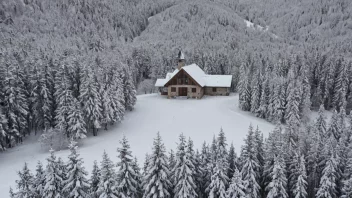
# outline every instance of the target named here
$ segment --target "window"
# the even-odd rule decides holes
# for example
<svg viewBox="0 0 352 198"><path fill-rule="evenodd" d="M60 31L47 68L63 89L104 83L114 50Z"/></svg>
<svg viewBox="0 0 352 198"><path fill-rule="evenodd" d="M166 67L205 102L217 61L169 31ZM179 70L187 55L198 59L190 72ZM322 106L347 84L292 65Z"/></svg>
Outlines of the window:
<svg viewBox="0 0 352 198"><path fill-rule="evenodd" d="M213 87L212 90L213 92L217 92L217 91L216 87Z"/></svg>
<svg viewBox="0 0 352 198"><path fill-rule="evenodd" d="M171 87L171 92L176 92L176 87Z"/></svg>
<svg viewBox="0 0 352 198"><path fill-rule="evenodd" d="M196 93L196 88L192 88L192 93Z"/></svg>

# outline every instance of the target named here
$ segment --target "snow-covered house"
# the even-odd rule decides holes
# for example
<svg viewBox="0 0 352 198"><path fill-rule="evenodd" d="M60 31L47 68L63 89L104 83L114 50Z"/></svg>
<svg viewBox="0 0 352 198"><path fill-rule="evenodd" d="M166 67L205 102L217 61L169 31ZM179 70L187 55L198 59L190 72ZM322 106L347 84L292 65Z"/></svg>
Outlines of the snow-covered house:
<svg viewBox="0 0 352 198"><path fill-rule="evenodd" d="M186 96L190 98L197 98L199 99L203 97L203 95L229 95L232 79L232 75L209 75L204 72L198 65L194 64L189 65L185 66L184 54L180 51L178 55L178 68L171 73L167 73L166 78L164 79L157 79L155 85L160 91L162 95L168 95L168 98L179 96Z"/></svg>

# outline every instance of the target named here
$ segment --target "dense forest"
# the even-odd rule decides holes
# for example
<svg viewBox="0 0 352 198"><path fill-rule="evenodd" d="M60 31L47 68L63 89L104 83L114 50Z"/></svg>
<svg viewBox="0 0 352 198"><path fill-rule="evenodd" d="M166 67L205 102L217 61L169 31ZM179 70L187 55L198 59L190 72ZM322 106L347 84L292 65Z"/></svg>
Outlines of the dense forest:
<svg viewBox="0 0 352 198"><path fill-rule="evenodd" d="M233 144L229 145L225 133L222 129L210 144L205 142L200 150L194 147L192 139L180 134L176 151L170 150L168 153L159 132L154 140L151 153L146 155L143 167L139 166L137 160L132 154L133 146L129 145L128 140L124 136L117 147L117 164L114 163L104 151L100 165L95 161L89 178L74 141L69 145L70 153L66 160L57 157L52 149L45 166L39 161L34 173L28 169L27 163L19 172L16 189L10 189L10 196L15 198L24 197L71 197L80 198L95 197L168 198L175 197L182 198L202 197L219 198L314 198L332 198L336 197L347 198L352 197L352 115L348 118L342 113L334 112L329 122L324 114L324 108L322 104L317 118L311 124L294 129L289 125L279 125L271 132L265 141L259 127L249 126L247 135L239 155L235 151Z"/></svg>
<svg viewBox="0 0 352 198"><path fill-rule="evenodd" d="M325 0L294 1L276 0L265 0L260 2L253 0L227 0L223 1L213 0L180 1L170 0L136 0L130 1L94 0L1 0L0 5L0 140L0 151L22 142L24 137L36 131L51 134L58 130L68 138L83 138L90 134L97 135L100 129L107 129L108 125L120 122L126 110L132 110L136 100L136 92L143 93L155 92L153 85L156 78L164 76L175 68L177 50L182 49L185 53L187 63L196 63L209 74L233 74L232 91L239 92L241 109L252 112L257 116L273 122L294 123L307 122L310 110L318 110L322 104L325 109L340 112L343 108L348 115L352 107L352 65L351 61L352 37L352 3L348 0L337 0L333 2ZM253 27L246 26L245 20L254 23Z"/></svg>

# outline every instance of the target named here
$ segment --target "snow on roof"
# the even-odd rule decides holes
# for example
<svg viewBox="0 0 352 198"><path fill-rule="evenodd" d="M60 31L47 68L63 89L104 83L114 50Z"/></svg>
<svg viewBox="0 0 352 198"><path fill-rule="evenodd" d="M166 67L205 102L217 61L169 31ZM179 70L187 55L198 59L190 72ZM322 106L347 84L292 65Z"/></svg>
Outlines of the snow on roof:
<svg viewBox="0 0 352 198"><path fill-rule="evenodd" d="M205 80L206 84L205 86L210 87L231 87L232 77L232 75L207 75L202 78Z"/></svg>
<svg viewBox="0 0 352 198"><path fill-rule="evenodd" d="M166 78L164 79L157 79L156 84L155 82L155 87L162 87L172 78L180 71L183 69L188 74L202 87L206 86L211 87L231 87L232 77L232 75L207 75L199 66L195 64L192 64L187 66L183 66L181 70L175 69L173 73L167 73Z"/></svg>
<svg viewBox="0 0 352 198"><path fill-rule="evenodd" d="M199 66L195 64L190 64L192 65L185 66L181 68L186 71L201 87L203 87L205 86L205 82L203 78L206 74L204 72Z"/></svg>

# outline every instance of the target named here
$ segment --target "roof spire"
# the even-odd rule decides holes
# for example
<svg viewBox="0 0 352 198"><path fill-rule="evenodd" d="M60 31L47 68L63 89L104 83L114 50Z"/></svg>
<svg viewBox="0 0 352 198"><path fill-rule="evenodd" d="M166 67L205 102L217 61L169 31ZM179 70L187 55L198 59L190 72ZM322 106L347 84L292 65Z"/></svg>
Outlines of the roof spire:
<svg viewBox="0 0 352 198"><path fill-rule="evenodd" d="M183 53L182 50L179 50L178 57L179 60L184 60L185 58Z"/></svg>
<svg viewBox="0 0 352 198"><path fill-rule="evenodd" d="M178 54L178 67L176 67L180 70L184 65L185 67L185 60L183 52L180 50Z"/></svg>

